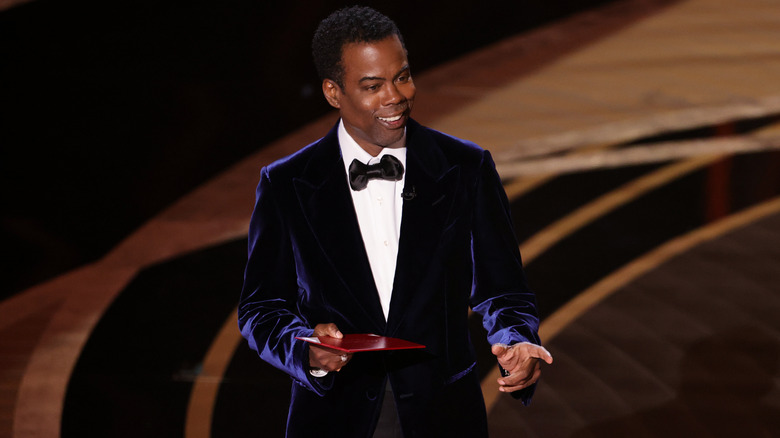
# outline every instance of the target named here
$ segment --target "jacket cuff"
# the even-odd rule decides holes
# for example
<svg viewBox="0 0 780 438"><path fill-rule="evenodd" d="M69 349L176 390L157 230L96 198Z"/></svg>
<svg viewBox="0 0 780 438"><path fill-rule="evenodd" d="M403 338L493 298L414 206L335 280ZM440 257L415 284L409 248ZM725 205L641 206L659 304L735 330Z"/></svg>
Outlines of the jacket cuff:
<svg viewBox="0 0 780 438"><path fill-rule="evenodd" d="M332 388L335 379L335 375L332 371L322 377L315 377L308 373L309 368L307 366L308 383L309 388L319 396L323 396L326 392Z"/></svg>
<svg viewBox="0 0 780 438"><path fill-rule="evenodd" d="M537 385L535 382L534 384L521 390L515 391L510 394L515 399L521 400L524 406L528 406L531 401Z"/></svg>
<svg viewBox="0 0 780 438"><path fill-rule="evenodd" d="M322 377L314 377L309 372L311 368L309 364L309 343L295 338L293 350L294 349L293 355L295 363L295 375L293 376L296 381L319 396L324 396L325 393L332 388L335 377L333 371ZM307 333L298 336L311 336L312 332L311 330Z"/></svg>

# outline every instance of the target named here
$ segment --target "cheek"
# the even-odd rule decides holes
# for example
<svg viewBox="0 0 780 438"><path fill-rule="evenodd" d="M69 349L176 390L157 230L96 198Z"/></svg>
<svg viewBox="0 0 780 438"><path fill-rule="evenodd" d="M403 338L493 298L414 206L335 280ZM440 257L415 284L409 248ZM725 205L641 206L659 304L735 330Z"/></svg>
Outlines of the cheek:
<svg viewBox="0 0 780 438"><path fill-rule="evenodd" d="M373 103L371 98L364 98L360 99L350 100L348 103L348 108L344 108L358 118L368 118L373 117Z"/></svg>
<svg viewBox="0 0 780 438"><path fill-rule="evenodd" d="M365 96L360 102L360 109L368 116L373 117L373 112L379 107L378 102L378 98L374 96Z"/></svg>
<svg viewBox="0 0 780 438"><path fill-rule="evenodd" d="M413 83L409 83L407 87L405 87L403 93L407 100L414 100L416 93L416 88Z"/></svg>

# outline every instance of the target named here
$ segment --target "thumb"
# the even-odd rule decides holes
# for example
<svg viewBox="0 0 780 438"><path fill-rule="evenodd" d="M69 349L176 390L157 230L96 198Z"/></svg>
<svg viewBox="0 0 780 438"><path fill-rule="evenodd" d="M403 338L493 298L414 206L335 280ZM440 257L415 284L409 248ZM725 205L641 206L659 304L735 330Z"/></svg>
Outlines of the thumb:
<svg viewBox="0 0 780 438"><path fill-rule="evenodd" d="M503 344L493 344L491 348L491 352L500 359L507 352L508 348L508 346Z"/></svg>
<svg viewBox="0 0 780 438"><path fill-rule="evenodd" d="M326 324L319 324L315 326L313 336L327 336L335 338L342 338L343 334L339 330L335 323L330 323Z"/></svg>
<svg viewBox="0 0 780 438"><path fill-rule="evenodd" d="M326 330L327 330L326 335L330 336L334 338L341 338L344 336L343 335L335 324L332 323L327 325Z"/></svg>

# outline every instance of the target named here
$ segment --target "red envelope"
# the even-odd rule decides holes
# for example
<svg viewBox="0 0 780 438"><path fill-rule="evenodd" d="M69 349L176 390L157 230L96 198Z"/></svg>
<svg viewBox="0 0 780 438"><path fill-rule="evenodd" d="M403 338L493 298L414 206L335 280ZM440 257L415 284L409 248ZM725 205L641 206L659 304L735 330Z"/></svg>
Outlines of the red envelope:
<svg viewBox="0 0 780 438"><path fill-rule="evenodd" d="M426 348L423 345L401 339L370 334L348 334L340 339L327 336L311 337L295 337L298 339L315 344L334 349L350 353L366 351L413 349Z"/></svg>

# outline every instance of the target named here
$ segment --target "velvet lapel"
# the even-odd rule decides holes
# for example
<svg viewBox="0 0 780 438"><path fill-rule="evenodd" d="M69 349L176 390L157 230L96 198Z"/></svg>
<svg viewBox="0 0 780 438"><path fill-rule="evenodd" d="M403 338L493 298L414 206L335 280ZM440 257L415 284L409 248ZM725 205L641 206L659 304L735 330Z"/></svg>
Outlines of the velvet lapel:
<svg viewBox="0 0 780 438"><path fill-rule="evenodd" d="M415 196L412 200L404 200L398 258L388 321L387 335L392 336L408 312L405 311L417 292L439 243L440 236L449 219L460 174L460 167L450 165L429 134L414 121L410 121L407 131L407 165L405 185L407 190L414 188Z"/></svg>
<svg viewBox="0 0 780 438"><path fill-rule="evenodd" d="M301 208L312 231L320 246L348 292L357 304L357 311L364 315L378 333L384 332L386 324L363 242L349 190L335 127L315 146L315 150L301 177L295 179L294 184ZM347 311L346 314L353 318L360 318L359 314ZM356 321L356 326L365 325Z"/></svg>

